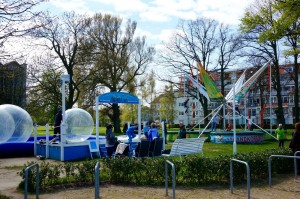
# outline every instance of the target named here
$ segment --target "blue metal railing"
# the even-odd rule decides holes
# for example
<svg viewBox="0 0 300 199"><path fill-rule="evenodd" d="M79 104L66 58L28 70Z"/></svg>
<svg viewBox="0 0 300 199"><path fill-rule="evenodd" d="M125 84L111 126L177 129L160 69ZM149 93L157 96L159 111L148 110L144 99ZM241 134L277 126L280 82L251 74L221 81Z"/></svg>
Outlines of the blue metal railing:
<svg viewBox="0 0 300 199"><path fill-rule="evenodd" d="M268 166L269 180L269 184L270 188L272 186L271 171L271 161L273 157L282 158L290 158L294 159L294 163L295 163L294 167L295 177L296 180L297 176L297 166L296 159L300 159L300 156L294 156L278 155L271 155L268 160Z"/></svg>
<svg viewBox="0 0 300 199"><path fill-rule="evenodd" d="M24 199L27 199L28 189L28 174L29 170L30 170L34 167L36 167L37 171L36 172L36 199L38 199L39 189L39 166L38 164L35 164L31 165L27 167L26 166L25 173L25 182L24 195Z"/></svg>
<svg viewBox="0 0 300 199"><path fill-rule="evenodd" d="M175 191L176 182L175 173L175 165L171 162L168 160L166 160L165 165L165 184L166 192L166 196L168 196L168 164L170 164L172 168L172 184L173 194L172 198L174 199L176 198Z"/></svg>
<svg viewBox="0 0 300 199"><path fill-rule="evenodd" d="M95 199L98 199L100 195L100 188L99 184L100 180L100 164L101 163L97 162L95 168L95 177L94 175L95 183Z"/></svg>
<svg viewBox="0 0 300 199"><path fill-rule="evenodd" d="M297 158L294 158L294 168L295 180L297 177L297 173L298 169L297 169L299 165L297 163ZM294 156L297 156L298 153L300 153L300 151L296 151L294 154Z"/></svg>
<svg viewBox="0 0 300 199"><path fill-rule="evenodd" d="M246 165L247 175L247 185L248 195L248 199L250 199L250 170L249 166L247 162L235 159L230 159L230 189L232 194L233 192L233 168L232 163L233 161L244 164Z"/></svg>

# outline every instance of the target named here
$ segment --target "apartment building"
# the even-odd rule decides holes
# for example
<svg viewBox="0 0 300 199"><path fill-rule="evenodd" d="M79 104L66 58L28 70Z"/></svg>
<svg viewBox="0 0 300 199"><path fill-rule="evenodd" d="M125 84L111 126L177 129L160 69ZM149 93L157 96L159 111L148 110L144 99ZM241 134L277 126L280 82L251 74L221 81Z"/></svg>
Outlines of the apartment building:
<svg viewBox="0 0 300 199"><path fill-rule="evenodd" d="M236 115L236 125L243 125L247 122L245 118L240 115L243 115L250 119L255 123L260 125L265 124L277 124L276 112L278 107L278 102L275 89L269 90L270 84L269 78L270 74L267 68L262 75L257 80L247 93L236 106L237 106L240 113ZM189 95L186 88L185 93L182 88L181 90L174 90L176 99L174 106L174 109L176 113L176 116L173 122L176 124L183 121L185 125L192 124L204 123L203 109L198 99ZM293 112L295 107L294 102L294 88L295 84L292 78L291 79L294 67L291 63L288 65L280 66L281 91L283 104L283 112L286 124L293 124L294 122ZM235 82L233 77L239 78L245 69L241 70L234 70L226 72L225 77L225 96L233 86ZM232 122L233 119L232 114L232 110L226 108L224 113L219 111L220 118L225 117L225 123ZM152 104L155 110L155 117L160 119L159 110L160 105L159 100L161 96L154 100L156 102ZM221 84L219 73L212 73L211 76L219 89ZM254 67L252 68L246 68L246 80L255 73L258 69ZM210 102L208 107L210 111L215 109L222 103L218 102ZM300 76L298 73L299 78L300 80Z"/></svg>

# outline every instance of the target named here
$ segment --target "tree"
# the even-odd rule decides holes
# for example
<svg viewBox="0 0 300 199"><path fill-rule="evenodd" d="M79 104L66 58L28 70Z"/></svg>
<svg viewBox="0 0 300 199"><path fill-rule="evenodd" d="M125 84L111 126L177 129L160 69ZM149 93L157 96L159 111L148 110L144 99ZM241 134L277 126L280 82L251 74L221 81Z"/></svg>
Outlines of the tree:
<svg viewBox="0 0 300 199"><path fill-rule="evenodd" d="M62 98L61 91L61 82L59 81L62 71L57 70L55 61L55 57L48 53L45 56L41 55L39 57L35 57L32 62L28 67L28 71L27 81L28 79L27 109L28 113L32 116L33 120L38 124L53 123L55 115L61 107L61 102Z"/></svg>
<svg viewBox="0 0 300 199"><path fill-rule="evenodd" d="M194 67L197 63L201 63L206 70L210 69L219 70L224 74L225 69L230 66L231 62L235 58L234 53L236 53L238 47L237 42L234 42L234 36L230 34L229 27L223 25L219 26L218 22L215 19L199 18L193 21L182 21L179 25L179 29L170 40L169 42L165 44L160 56L160 64L168 67L172 74L180 74L195 77L194 71ZM204 116L208 116L208 101L201 93L199 99L199 100L203 108ZM209 65L216 64L210 60L212 56L219 54L219 62L221 69L215 67L217 66L208 68ZM188 94L196 98L197 98L198 89L190 87ZM176 83L177 87L180 88L180 83ZM222 87L224 92L224 83ZM208 120L206 117L205 124ZM219 33L217 31L219 27ZM167 81L172 81L164 79Z"/></svg>
<svg viewBox="0 0 300 199"><path fill-rule="evenodd" d="M295 84L294 91L294 96L295 112L294 110L295 121L299 121L299 77L298 79L299 69L298 58L300 50L299 48L300 30L300 5L299 1L292 0L288 0L283 2L279 1L278 2L274 2L273 6L281 15L276 26L272 27L272 31L276 33L275 37L279 39L283 37L286 39L285 45L290 49L285 51L285 54L289 56L293 56L294 62L294 68L292 78Z"/></svg>
<svg viewBox="0 0 300 199"><path fill-rule="evenodd" d="M134 38L134 34L136 29L136 22L132 22L128 20L123 34L122 27L122 19L111 15L105 15L97 14L87 21L88 30L87 31L87 35L81 43L84 48L84 54L89 58L90 62L89 62L92 67L93 80L94 86L100 85L105 87L112 91L121 91L127 88L127 89L139 86L133 84L136 78L144 74L148 65L152 61L154 53L154 47L147 47L145 37L138 37ZM116 132L120 132L120 112L118 104L112 104L114 128Z"/></svg>
<svg viewBox="0 0 300 199"><path fill-rule="evenodd" d="M61 18L53 17L49 16L40 20L44 20L44 26L34 33L36 37L46 39L44 46L55 53L62 66L56 68L60 70L63 69L62 72L66 71L70 76L70 81L68 84L68 93L66 103L66 109L72 108L72 107L78 100L80 96L80 92L79 86L88 79L90 66L85 62L86 58L80 56L80 46L79 48L80 41L85 35L86 27L85 18L72 12L73 13L64 13Z"/></svg>
<svg viewBox="0 0 300 199"><path fill-rule="evenodd" d="M239 50L243 48L243 45L239 36L235 35L232 31L228 25L221 24L219 27L219 47L217 47L218 53L218 66L214 68L215 71L219 71L220 73L221 87L221 92L225 97L225 86L226 86L224 82L225 78L225 71L229 69L229 67L234 65L239 55Z"/></svg>
<svg viewBox="0 0 300 199"><path fill-rule="evenodd" d="M19 106L23 108L26 108L26 70L27 66L28 65L24 64L21 65L14 61L3 65L0 62L0 104L13 104Z"/></svg>
<svg viewBox="0 0 300 199"><path fill-rule="evenodd" d="M36 6L45 0L21 0L23 1L15 0L5 0L1 1L0 8L0 48L2 48L5 42L11 37L21 37L29 33L33 30L41 26L36 20L39 15L40 17L41 13L34 10L35 6ZM3 53L2 51L2 56L4 56Z"/></svg>
<svg viewBox="0 0 300 199"><path fill-rule="evenodd" d="M277 119L279 123L285 124L285 121L283 111L281 93L279 62L278 47L278 39L274 37L274 33L271 28L276 26L276 20L278 17L272 8L269 0L264 0L262 1L257 1L249 7L248 11L245 14L241 21L242 22L240 26L242 32L245 33L244 38L247 43L248 48L254 50L250 52L250 58L256 57L260 57L267 60L273 58L273 62L274 66L273 68L274 72L274 78L272 77L273 82L275 82L274 87L276 90L276 94L278 101L278 111L276 111Z"/></svg>
<svg viewBox="0 0 300 199"><path fill-rule="evenodd" d="M160 102L159 115L160 115L162 120L167 121L171 123L174 121L176 115L176 111L174 110L176 99L175 101L175 97L173 89L173 85L171 83L169 86L165 86L164 94L162 98L161 97Z"/></svg>
<svg viewBox="0 0 300 199"><path fill-rule="evenodd" d="M151 104L155 97L155 86L156 84L154 71L152 70L149 75L147 75L145 82L141 87L141 92L142 100L146 102L147 104ZM151 118L151 121L154 121L154 116L153 118L154 112L154 110L152 106L148 109L143 106L142 112L146 111L143 109L145 109L148 111ZM149 117L148 119L150 119Z"/></svg>
<svg viewBox="0 0 300 199"><path fill-rule="evenodd" d="M50 123L50 124L54 122L54 116L61 107L61 100L60 83L56 81L51 81L54 79L59 77L59 73L50 69L49 71L44 71L39 81L40 81L36 86L32 86L29 90L31 95L28 95L28 101L27 110L30 114L36 123L41 124Z"/></svg>
<svg viewBox="0 0 300 199"><path fill-rule="evenodd" d="M137 121L138 110L138 106L134 104L125 104L121 106L121 117L120 117L123 122L129 122L133 124L134 123Z"/></svg>

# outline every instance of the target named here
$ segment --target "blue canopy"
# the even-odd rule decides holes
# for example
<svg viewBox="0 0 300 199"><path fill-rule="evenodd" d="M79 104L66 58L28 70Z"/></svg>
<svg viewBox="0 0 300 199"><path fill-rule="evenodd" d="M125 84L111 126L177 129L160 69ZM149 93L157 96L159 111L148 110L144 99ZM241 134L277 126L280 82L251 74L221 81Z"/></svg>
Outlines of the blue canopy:
<svg viewBox="0 0 300 199"><path fill-rule="evenodd" d="M139 98L131 94L123 92L110 92L98 96L98 102L101 103L112 103L119 104L117 103L132 104L139 104Z"/></svg>

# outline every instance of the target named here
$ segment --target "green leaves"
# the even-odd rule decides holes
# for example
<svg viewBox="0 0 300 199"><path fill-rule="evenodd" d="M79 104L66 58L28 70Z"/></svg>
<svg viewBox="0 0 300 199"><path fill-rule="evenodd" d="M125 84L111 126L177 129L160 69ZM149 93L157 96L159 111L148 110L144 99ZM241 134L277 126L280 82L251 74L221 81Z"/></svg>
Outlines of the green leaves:
<svg viewBox="0 0 300 199"><path fill-rule="evenodd" d="M164 185L165 181L165 158L136 158L134 159L127 157L121 158L105 158L100 160L100 176L101 182L106 182L118 184L149 185ZM192 155L188 156L184 156L182 163L178 157L173 157L169 160L174 163L176 174L176 184L188 186L215 184L228 184L230 175L230 160L231 156L226 155L222 155L212 158L204 157L200 155ZM94 170L97 160L87 160L79 162L53 163L45 162L40 163L40 187L43 191L46 187L64 184L75 183L79 185L90 184L94 182ZM274 154L281 155L292 155L292 152L286 148L281 149L270 149L262 152L245 154L241 153L236 154L234 158L247 162L250 168L251 180L265 180L268 176L268 160L270 156ZM272 173L289 173L293 172L293 159L272 158ZM246 169L244 165L233 162L233 169L234 181L239 182L246 180ZM29 176L29 189L34 191L35 187L35 178L36 172L32 170ZM26 167L35 162L29 162L20 173L24 180L25 172ZM18 187L24 188L24 181L22 181ZM169 174L171 177L171 167L168 168ZM173 178L169 178L170 182Z"/></svg>

